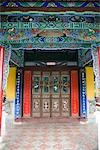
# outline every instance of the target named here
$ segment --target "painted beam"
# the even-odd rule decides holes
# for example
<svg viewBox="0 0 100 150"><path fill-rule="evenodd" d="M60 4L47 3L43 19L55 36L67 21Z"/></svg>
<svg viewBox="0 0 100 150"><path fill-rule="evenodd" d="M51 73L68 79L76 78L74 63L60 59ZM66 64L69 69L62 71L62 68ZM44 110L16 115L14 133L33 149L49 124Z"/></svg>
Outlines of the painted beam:
<svg viewBox="0 0 100 150"><path fill-rule="evenodd" d="M64 43L66 44L60 43L55 43L57 44L53 43L46 43L42 44L38 43L39 44L35 43L37 44L33 43L35 44L30 43L20 44L19 45L16 41L16 44L11 44L13 49L15 50L19 50L19 49L23 50L28 49L26 50L31 49L44 49L48 50L46 49L51 50L58 49L56 50L65 49L77 49L75 48L80 49L82 48L83 49L90 49L91 48L91 44L83 43L85 44L79 43Z"/></svg>
<svg viewBox="0 0 100 150"><path fill-rule="evenodd" d="M79 7L70 7L62 8L64 7L58 8L60 7L56 8L58 7L48 7L50 8L46 7L29 7L31 8L27 7L7 7L1 6L0 12L5 12L6 9L6 12L38 12L36 11L41 12L39 11L46 12L64 12L68 13L72 11L73 12L80 12L78 13L83 12L87 12L85 11L90 12L98 12L96 13L100 12L100 9L99 8L91 7L77 8Z"/></svg>
<svg viewBox="0 0 100 150"><path fill-rule="evenodd" d="M43 30L43 29L47 30L50 29L48 30L53 29L58 29L62 30L69 29L85 29L83 30L88 29L92 29L90 28L95 29L99 29L99 23L94 23L74 22L70 23L72 22L69 23L65 22L61 22L58 24L54 24L54 25L48 22L48 24L41 22L37 23L39 22L0 22L0 28L3 29L14 29L12 28L17 29L36 29Z"/></svg>
<svg viewBox="0 0 100 150"><path fill-rule="evenodd" d="M20 36L17 40L15 35L15 37L11 37L14 39L8 39L5 37L7 39L1 39L0 42L5 42L6 41L10 43L8 44L15 44L13 43L17 44L15 43L23 44L27 43L32 44L32 43L37 44L44 44L49 43L47 44L53 43L58 44L58 43L62 44L75 43L81 44L82 43L89 44L93 42L93 40L87 40L89 41L82 39L80 41L80 39L76 37L77 38L71 37L63 37L65 38L61 37L32 37L25 35L24 39L21 37Z"/></svg>
<svg viewBox="0 0 100 150"><path fill-rule="evenodd" d="M21 2L17 1L19 2L5 2L1 3L1 6L8 7L54 7L59 8L74 7L80 7L78 8L82 7L80 8L89 7L90 3L91 5L91 7L99 7L99 2L95 1L97 2L92 2L94 1L90 2L89 0L89 2L85 1L86 2L82 1L76 1L73 3L70 1L65 2L63 1L55 1L57 2L53 1L54 2L50 1L47 1L43 2L45 1L38 2L40 1L31 2L31 4L29 0L28 2L23 1L25 2Z"/></svg>

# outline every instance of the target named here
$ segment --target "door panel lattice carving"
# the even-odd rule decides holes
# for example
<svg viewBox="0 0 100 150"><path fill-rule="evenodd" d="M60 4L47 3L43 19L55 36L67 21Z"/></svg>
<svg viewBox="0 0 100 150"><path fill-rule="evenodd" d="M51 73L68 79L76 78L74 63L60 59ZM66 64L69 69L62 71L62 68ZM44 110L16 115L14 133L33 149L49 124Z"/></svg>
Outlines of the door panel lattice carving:
<svg viewBox="0 0 100 150"><path fill-rule="evenodd" d="M35 117L40 117L41 115L41 84L40 86L41 80L41 72L34 72L33 76L32 77L32 116Z"/></svg>
<svg viewBox="0 0 100 150"><path fill-rule="evenodd" d="M66 117L70 116L70 76L69 71L63 71L65 72L58 71L54 71L50 72L50 71L41 72L37 71L39 72L33 72L33 76L32 78L33 82L32 87L32 116L35 117Z"/></svg>

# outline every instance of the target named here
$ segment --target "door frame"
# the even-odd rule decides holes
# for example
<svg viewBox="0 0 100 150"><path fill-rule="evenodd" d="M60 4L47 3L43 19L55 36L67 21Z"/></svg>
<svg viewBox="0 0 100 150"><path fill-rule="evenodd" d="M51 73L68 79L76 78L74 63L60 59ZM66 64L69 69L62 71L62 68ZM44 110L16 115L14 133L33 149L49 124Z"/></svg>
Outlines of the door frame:
<svg viewBox="0 0 100 150"><path fill-rule="evenodd" d="M70 77L71 77L71 71L74 70L78 71L79 73L79 67L77 66L69 66L71 67L65 66L30 66L26 67L22 70L25 71L27 70L28 72L28 70L32 72L31 73L34 71L38 71L43 72L48 71L46 72L51 71L49 72L56 71L60 71L58 70L65 71L69 71ZM31 83L31 118L32 116L32 81ZM70 115L71 113L71 85L70 87ZM70 79L70 86L71 84L71 78ZM32 75L31 77L31 82L32 80ZM79 104L79 109L80 107L80 102ZM70 116L71 118L71 115Z"/></svg>

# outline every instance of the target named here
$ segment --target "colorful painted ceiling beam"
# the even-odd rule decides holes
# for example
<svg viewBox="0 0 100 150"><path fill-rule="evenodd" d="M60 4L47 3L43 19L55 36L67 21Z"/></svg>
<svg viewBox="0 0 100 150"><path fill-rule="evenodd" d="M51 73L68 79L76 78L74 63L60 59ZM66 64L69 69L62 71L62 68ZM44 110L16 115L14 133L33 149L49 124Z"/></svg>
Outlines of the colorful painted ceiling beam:
<svg viewBox="0 0 100 150"><path fill-rule="evenodd" d="M1 22L0 24L0 28L5 29L9 29L13 28L18 29L33 29L31 28L36 29L61 29L59 30L63 29L61 30L66 29L99 29L99 23L93 23L77 22L71 22L73 23L69 22L71 23L63 22L58 22L58 25L57 22L44 22L40 21L42 22Z"/></svg>
<svg viewBox="0 0 100 150"><path fill-rule="evenodd" d="M1 44L2 43L6 41L7 41L11 44L19 43L20 44L24 44L22 43L26 44L24 43L28 44L27 43L33 44L31 43L38 44L43 44L50 43L48 44L52 43L57 44L59 42L61 44L75 43L79 44L83 43L81 44L87 43L91 43L89 44L95 43L100 41L93 41L95 40L91 41L86 41L73 38L65 38L67 39L59 38L42 38L44 37L39 38L35 37L36 38L28 39L29 38L25 39L19 39L9 40L11 39L5 40L7 39L4 40L0 39Z"/></svg>
<svg viewBox="0 0 100 150"><path fill-rule="evenodd" d="M73 30L66 30L68 29L62 30L47 30L33 29L27 30L29 29L21 30L17 30L14 28L10 28L12 29L1 29L0 37L0 41L2 42L4 41L8 41L12 43L18 42L21 43L59 43L57 42L62 43L69 43L67 42L71 43L75 42L75 43L79 42L77 43L91 42L89 43L94 42L99 42L100 38L99 40L100 33L99 35L99 30L88 29L80 30L79 29Z"/></svg>
<svg viewBox="0 0 100 150"><path fill-rule="evenodd" d="M41 2L43 1L38 2L40 1L28 2L30 1L27 2L23 1L25 2L20 2L16 1L18 2L12 2L6 1L1 3L0 2L0 6L9 7L49 7L47 8L52 7L62 8L69 7L82 7L80 8L89 7L96 7L96 8L100 6L99 1L91 1L93 2L89 1L83 1L85 2L81 1L71 2L67 2L61 1L63 2L57 1L49 1Z"/></svg>
<svg viewBox="0 0 100 150"><path fill-rule="evenodd" d="M89 41L90 45L91 48L91 44L99 42L99 25L98 18L97 18L99 10L99 5L100 7L99 1L69 1L58 1L54 0L56 1L24 1L17 1L19 2L13 1L7 1L0 3L1 9L1 14L3 14L1 17L1 31L0 35L1 39L1 44L3 41L7 41L12 45L18 48L19 47L23 49L26 48L65 48L67 47L72 48L89 47L84 45L84 43L88 43L86 44L87 46ZM52 16L46 16L46 14L42 14L42 16L35 16L37 11L37 14L46 13L47 13ZM62 14L55 17L55 16L52 15L57 12ZM65 14L70 15L65 17ZM74 31L69 31L72 29ZM89 14L86 16L84 15Z"/></svg>
<svg viewBox="0 0 100 150"><path fill-rule="evenodd" d="M66 2L64 1L36 1L32 2L28 1L27 2L19 1L15 2L17 1L5 1L0 3L1 8L1 12L5 12L5 8L6 8L6 12L19 11L25 12L34 11L34 12L36 11L41 12L39 11L48 12L70 12L68 11L83 12L88 11L95 12L99 12L100 10L100 5L99 1L71 1Z"/></svg>
<svg viewBox="0 0 100 150"><path fill-rule="evenodd" d="M80 13L81 14L74 14L76 13L69 14L71 13L67 14L62 14L64 15L60 14L49 14L29 13L25 14L21 13L22 12L16 14L12 13L5 14L5 12L1 15L0 22L2 23L4 22L5 24L10 22L11 23L12 21L12 23L16 22L17 23L22 22L31 23L35 23L36 25L40 23L40 26L45 24L46 27L48 23L50 28L52 25L52 29L57 23L59 27L63 25L63 24L65 25L69 23L73 23L74 24L75 22L76 26L78 24L84 23L82 24L95 23L93 24L99 23L100 18L99 14L84 14L84 15ZM83 28L85 27L84 25Z"/></svg>
<svg viewBox="0 0 100 150"><path fill-rule="evenodd" d="M30 50L34 49L49 50L54 50L69 49L73 49L71 50L76 49L81 49L82 48L87 49L91 48L91 44L85 43L84 44L80 43L81 44L77 43L62 43L64 44L58 43L47 43L43 44L45 43L38 44L34 43L36 44L32 43L34 44L30 43L24 43L26 44L22 43L24 44L17 43L15 44L11 44L12 48L12 49L19 50L19 49L22 50L27 50L25 49Z"/></svg>

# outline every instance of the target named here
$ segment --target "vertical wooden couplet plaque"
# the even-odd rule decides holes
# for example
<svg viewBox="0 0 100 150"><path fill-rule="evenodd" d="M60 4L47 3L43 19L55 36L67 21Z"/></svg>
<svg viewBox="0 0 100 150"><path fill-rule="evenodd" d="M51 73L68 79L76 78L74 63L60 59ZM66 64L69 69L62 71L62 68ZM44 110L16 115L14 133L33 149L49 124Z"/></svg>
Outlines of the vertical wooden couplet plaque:
<svg viewBox="0 0 100 150"><path fill-rule="evenodd" d="M76 70L72 70L71 73L71 116L74 117L78 117L79 115L79 95L78 82L78 71Z"/></svg>
<svg viewBox="0 0 100 150"><path fill-rule="evenodd" d="M23 117L30 117L31 113L31 81L32 83L31 79L31 75L32 77L31 71L24 71L24 85L23 98Z"/></svg>
<svg viewBox="0 0 100 150"><path fill-rule="evenodd" d="M4 56L4 48L0 46L0 136L1 134L1 127L2 113L2 101L3 91L2 87L3 83L3 70Z"/></svg>
<svg viewBox="0 0 100 150"><path fill-rule="evenodd" d="M83 117L87 117L87 103L86 90L86 76L85 69L81 69L80 72L80 116Z"/></svg>
<svg viewBox="0 0 100 150"><path fill-rule="evenodd" d="M15 105L15 119L20 119L21 118L21 114L22 102L22 70L17 70L16 79L16 92Z"/></svg>

